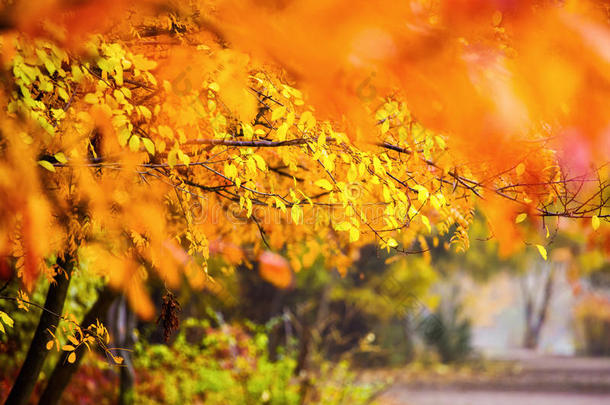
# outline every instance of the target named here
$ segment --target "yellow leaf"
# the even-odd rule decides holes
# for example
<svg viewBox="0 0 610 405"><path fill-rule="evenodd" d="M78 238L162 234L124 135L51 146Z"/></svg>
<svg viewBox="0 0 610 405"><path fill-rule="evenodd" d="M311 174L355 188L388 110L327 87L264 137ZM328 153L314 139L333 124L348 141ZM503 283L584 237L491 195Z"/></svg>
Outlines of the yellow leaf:
<svg viewBox="0 0 610 405"><path fill-rule="evenodd" d="M69 363L74 363L76 359L76 355L73 351L68 357L68 359L67 359Z"/></svg>
<svg viewBox="0 0 610 405"><path fill-rule="evenodd" d="M54 156L57 161L62 164L63 164L67 163L67 159L64 154L65 153L59 152L54 155Z"/></svg>
<svg viewBox="0 0 610 405"><path fill-rule="evenodd" d="M385 120L382 125L381 128L381 133L384 134L389 130L390 124L389 120Z"/></svg>
<svg viewBox="0 0 610 405"><path fill-rule="evenodd" d="M242 126L242 130L244 137L246 140L250 140L252 139L254 134L254 130L251 125L246 123L242 123L241 126Z"/></svg>
<svg viewBox="0 0 610 405"><path fill-rule="evenodd" d="M284 123L280 125L276 132L277 134L277 139L280 141L285 141L286 139L287 133L289 126L287 123Z"/></svg>
<svg viewBox="0 0 610 405"><path fill-rule="evenodd" d="M152 112L146 107L141 105L136 107L138 112L146 119L151 119L152 115Z"/></svg>
<svg viewBox="0 0 610 405"><path fill-rule="evenodd" d="M155 147L153 141L148 138L141 138L142 141L145 147L149 154L154 155L155 153Z"/></svg>
<svg viewBox="0 0 610 405"><path fill-rule="evenodd" d="M172 139L174 138L174 134L172 129L169 127L164 125L160 125L158 128L159 135L160 135L166 138Z"/></svg>
<svg viewBox="0 0 610 405"><path fill-rule="evenodd" d="M517 165L515 170L517 175L520 176L524 174L525 170L525 165L522 163L521 163Z"/></svg>
<svg viewBox="0 0 610 405"><path fill-rule="evenodd" d="M523 222L527 217L527 213L522 213L518 215L515 220L515 224L516 222L517 224Z"/></svg>
<svg viewBox="0 0 610 405"><path fill-rule="evenodd" d="M84 101L89 104L96 104L98 103L98 99L96 95L92 93L87 93L84 98Z"/></svg>
<svg viewBox="0 0 610 405"><path fill-rule="evenodd" d="M429 234L432 230L430 222L428 217L422 214L421 217L422 222L425 226Z"/></svg>
<svg viewBox="0 0 610 405"><path fill-rule="evenodd" d="M346 231L350 229L351 229L352 226L350 222L345 221L340 223L335 226L335 230L340 231Z"/></svg>
<svg viewBox="0 0 610 405"><path fill-rule="evenodd" d="M283 106L281 106L273 110L271 118L272 122L273 121L277 120L283 117L286 113L286 108Z"/></svg>
<svg viewBox="0 0 610 405"><path fill-rule="evenodd" d="M176 149L172 149L168 154L167 160L170 167L171 168L173 168L177 163L177 151Z"/></svg>
<svg viewBox="0 0 610 405"><path fill-rule="evenodd" d="M545 247L541 245L537 244L536 246L540 254L544 260L547 260L547 252Z"/></svg>
<svg viewBox="0 0 610 405"><path fill-rule="evenodd" d="M62 350L67 351L74 351L75 349L75 347L71 345L64 345L62 348Z"/></svg>
<svg viewBox="0 0 610 405"><path fill-rule="evenodd" d="M291 217L295 224L299 224L303 216L302 209L299 205L295 205L291 207Z"/></svg>
<svg viewBox="0 0 610 405"><path fill-rule="evenodd" d="M352 243L356 241L360 238L360 233L358 229L354 227L352 227L349 232L349 239L350 243Z"/></svg>
<svg viewBox="0 0 610 405"><path fill-rule="evenodd" d="M140 144L140 139L138 136L134 135L130 138L129 143L129 147L131 151L136 152L139 150Z"/></svg>
<svg viewBox="0 0 610 405"><path fill-rule="evenodd" d="M314 183L315 185L328 191L333 190L333 185L326 179L322 179L318 180Z"/></svg>
<svg viewBox="0 0 610 405"><path fill-rule="evenodd" d="M286 211L286 206L283 201L279 198L278 197L274 197L275 202L275 206L281 210L281 211L285 213Z"/></svg>
<svg viewBox="0 0 610 405"><path fill-rule="evenodd" d="M13 319L6 313L2 311L0 311L0 318L7 326L12 327L13 327L14 323Z"/></svg>
<svg viewBox="0 0 610 405"><path fill-rule="evenodd" d="M54 345L54 341L52 340L50 340L46 345L46 349L48 350L52 349L53 345Z"/></svg>
<svg viewBox="0 0 610 405"><path fill-rule="evenodd" d="M311 111L305 111L301 116L299 120L298 126L301 131L307 131L313 128L316 124L316 120Z"/></svg>
<svg viewBox="0 0 610 405"><path fill-rule="evenodd" d="M48 170L52 172L56 172L56 170L52 163L51 163L48 161L44 160L40 160L39 162L38 160L39 165Z"/></svg>
<svg viewBox="0 0 610 405"><path fill-rule="evenodd" d="M418 192L418 201L423 204L427 200L429 196L429 191L423 186L418 184L412 187Z"/></svg>
<svg viewBox="0 0 610 405"><path fill-rule="evenodd" d="M185 165L188 166L190 163L190 157L181 150L178 150L177 152L179 160Z"/></svg>
<svg viewBox="0 0 610 405"><path fill-rule="evenodd" d="M265 161L260 155L254 154L253 153L252 157L255 161L258 168L260 170L263 172L266 172L267 170L267 166Z"/></svg>
<svg viewBox="0 0 610 405"><path fill-rule="evenodd" d="M393 248L398 246L398 242L393 238L389 238L387 242L387 244L388 246Z"/></svg>
<svg viewBox="0 0 610 405"><path fill-rule="evenodd" d="M418 214L418 210L412 205L410 205L408 209L408 216L411 220Z"/></svg>
<svg viewBox="0 0 610 405"><path fill-rule="evenodd" d="M141 70L149 70L153 69L157 66L157 62L152 60L148 59L142 55L134 55L132 59L135 68Z"/></svg>
<svg viewBox="0 0 610 405"><path fill-rule="evenodd" d="M445 140L442 137L437 135L435 138L436 142L440 149L444 149L446 148L446 144Z"/></svg>
<svg viewBox="0 0 610 405"><path fill-rule="evenodd" d="M123 147L127 145L127 142L130 137L131 137L131 133L127 128L123 128L118 134L118 139L119 145Z"/></svg>
<svg viewBox="0 0 610 405"><path fill-rule="evenodd" d="M598 216L597 215L593 215L591 219L592 226L594 230L597 230L599 228L600 224L600 220Z"/></svg>
<svg viewBox="0 0 610 405"><path fill-rule="evenodd" d="M219 87L218 83L214 82L211 82L208 87L209 89L215 91L213 92L217 92L219 91Z"/></svg>
<svg viewBox="0 0 610 405"><path fill-rule="evenodd" d="M353 183L356 181L358 174L358 170L356 166L352 163L350 166L350 169L348 170L347 177L349 183Z"/></svg>
<svg viewBox="0 0 610 405"><path fill-rule="evenodd" d="M237 177L237 173L238 171L235 165L231 164L225 164L224 171L225 176L226 176L231 179L235 179Z"/></svg>

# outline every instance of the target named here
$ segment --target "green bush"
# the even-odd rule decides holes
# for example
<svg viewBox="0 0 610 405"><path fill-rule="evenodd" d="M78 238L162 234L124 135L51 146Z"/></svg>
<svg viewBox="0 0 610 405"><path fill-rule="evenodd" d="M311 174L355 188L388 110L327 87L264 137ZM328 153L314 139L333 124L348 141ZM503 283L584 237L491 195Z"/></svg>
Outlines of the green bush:
<svg viewBox="0 0 610 405"><path fill-rule="evenodd" d="M211 328L208 322L189 319L184 324L172 345L138 343L135 348L134 359L137 377L136 394L136 404L172 404L199 403L208 405L223 404L262 404L283 405L308 403L341 404L367 404L375 387L357 385L346 363L331 366L328 362L322 364L319 372L305 376L295 376L296 359L282 351L275 362L269 360L267 351L268 339L265 328L251 326L247 329L243 327L224 325L219 328Z"/></svg>
<svg viewBox="0 0 610 405"><path fill-rule="evenodd" d="M458 305L451 305L450 308L444 308L441 304L435 312L420 320L421 324L419 328L423 335L425 343L435 348L440 358L443 363L451 363L460 362L466 359L472 351L471 342L471 325L469 320L461 316L461 307Z"/></svg>

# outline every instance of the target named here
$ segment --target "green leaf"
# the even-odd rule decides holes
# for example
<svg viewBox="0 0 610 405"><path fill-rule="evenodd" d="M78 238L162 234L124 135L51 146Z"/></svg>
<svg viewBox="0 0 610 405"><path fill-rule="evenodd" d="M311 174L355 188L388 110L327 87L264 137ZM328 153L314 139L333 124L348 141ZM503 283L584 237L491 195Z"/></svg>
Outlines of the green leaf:
<svg viewBox="0 0 610 405"><path fill-rule="evenodd" d="M56 172L56 170L52 163L51 163L48 161L44 160L40 160L39 162L38 160L38 164L44 168L52 172Z"/></svg>

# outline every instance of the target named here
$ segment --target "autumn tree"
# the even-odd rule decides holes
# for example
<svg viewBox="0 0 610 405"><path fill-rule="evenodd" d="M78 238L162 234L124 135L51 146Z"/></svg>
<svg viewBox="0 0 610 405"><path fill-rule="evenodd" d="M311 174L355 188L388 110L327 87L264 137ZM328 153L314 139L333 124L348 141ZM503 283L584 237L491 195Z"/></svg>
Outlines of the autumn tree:
<svg viewBox="0 0 610 405"><path fill-rule="evenodd" d="M261 276L287 288L293 275L319 254L326 256L328 265L345 273L357 248L371 242L402 255L428 250L420 235L453 234L452 244L460 250L468 247L467 229L477 206L487 217L504 255L522 248L536 249L546 259L546 230L563 218L581 218L596 230L608 217L608 76L610 32L604 2L446 1L371 2L338 0L321 2L269 1L187 1L140 0L131 3L110 0L6 2L2 10L0 118L0 268L3 279L21 285L19 296L1 296L31 306L27 295L40 277L52 283L27 358L6 403L27 403L49 348L63 348L67 363L75 362L78 347L107 344L104 325L80 323L62 312L71 277L78 276L83 263L112 288L122 291L140 318L151 319L156 312L145 287L147 278L159 277L169 290L185 280L197 288L214 288L206 263L212 253L235 265L260 261ZM65 346L56 334L59 319L68 319ZM514 222L529 221L537 232L527 232Z"/></svg>

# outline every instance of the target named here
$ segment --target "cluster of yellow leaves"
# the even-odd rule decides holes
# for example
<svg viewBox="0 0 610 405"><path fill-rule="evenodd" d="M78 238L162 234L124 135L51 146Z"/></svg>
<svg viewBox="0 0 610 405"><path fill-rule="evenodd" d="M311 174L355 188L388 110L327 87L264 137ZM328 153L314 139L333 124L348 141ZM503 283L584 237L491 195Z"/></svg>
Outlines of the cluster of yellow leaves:
<svg viewBox="0 0 610 405"><path fill-rule="evenodd" d="M5 325L9 327L13 327L14 322L12 318L6 313L2 311L0 311L0 333L6 333L5 329Z"/></svg>
<svg viewBox="0 0 610 405"><path fill-rule="evenodd" d="M122 357L114 355L107 346L110 341L110 335L107 329L98 321L94 324L89 325L86 329L81 328L76 321L73 315L69 314L63 317L67 322L68 328L62 327L68 341L65 345L61 345L59 338L52 331L48 331L52 338L46 345L46 349L51 350L54 346L57 351L62 350L68 354L66 359L68 363L74 363L77 358L76 351L82 346L91 351L91 345L95 344L103 350L114 362L114 364L120 364L124 361Z"/></svg>
<svg viewBox="0 0 610 405"><path fill-rule="evenodd" d="M575 105L582 83L567 83L557 96L566 104L564 112L546 115L548 81L532 85L512 58L516 51L529 67L541 41L519 42L517 36L529 39L527 27L539 20L520 2L513 14L489 9L453 8L449 2L395 2L385 8L369 2L328 1L324 2L271 2L259 8L247 1L192 2L170 6L168 14L131 13L103 35L96 35L79 47L10 34L2 37L3 62L11 86L4 86L0 170L0 255L18 257L23 280L29 288L38 274L41 259L53 253L89 258L95 271L115 287L123 289L140 316L151 318L154 310L144 283L154 273L173 288L184 278L201 287L208 279L206 261L211 253L222 255L231 266L259 259L262 276L285 288L293 282L286 263L264 250L282 251L294 272L311 264L319 254L327 257L329 265L345 272L357 247L370 243L405 253L427 250L423 235L453 234L452 241L463 250L468 246L467 229L479 198L505 254L515 250L524 236L519 223L552 205L563 191L557 154L543 144L549 132L579 119ZM548 68L556 76L577 68L598 80L606 80L594 65L606 47L598 41L606 33L590 32L569 14L545 13L590 41L591 59L576 67L564 57ZM606 122L594 95L595 134ZM515 39L506 30L514 17ZM57 28L45 37L57 39ZM593 217L592 226L599 227L599 216ZM487 18L481 30L470 31ZM88 16L89 8L74 10ZM466 21L473 13L478 23ZM103 1L84 2L98 7ZM257 24L242 24L246 17Z"/></svg>

